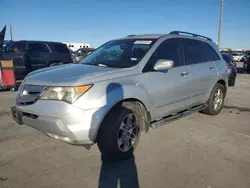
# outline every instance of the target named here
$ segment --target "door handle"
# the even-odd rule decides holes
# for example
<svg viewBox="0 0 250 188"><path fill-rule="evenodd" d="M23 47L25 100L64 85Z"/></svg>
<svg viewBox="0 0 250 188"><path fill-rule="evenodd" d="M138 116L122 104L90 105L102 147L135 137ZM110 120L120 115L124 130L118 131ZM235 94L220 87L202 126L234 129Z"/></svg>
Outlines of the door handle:
<svg viewBox="0 0 250 188"><path fill-rule="evenodd" d="M188 72L183 72L182 71L181 76L184 77L188 75Z"/></svg>
<svg viewBox="0 0 250 188"><path fill-rule="evenodd" d="M212 70L216 68L214 67L216 66L212 65L210 66L210 70Z"/></svg>

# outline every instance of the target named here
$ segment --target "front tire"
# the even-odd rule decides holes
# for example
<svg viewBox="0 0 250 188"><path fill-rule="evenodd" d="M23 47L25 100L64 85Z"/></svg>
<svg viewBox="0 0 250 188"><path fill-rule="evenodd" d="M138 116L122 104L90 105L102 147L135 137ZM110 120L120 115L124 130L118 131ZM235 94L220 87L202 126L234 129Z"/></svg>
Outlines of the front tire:
<svg viewBox="0 0 250 188"><path fill-rule="evenodd" d="M225 96L226 92L225 93L225 88L222 84L218 83L217 82L213 89L210 95L208 102L207 101L208 107L204 110L202 112L209 115L215 115L219 114L223 107L224 103Z"/></svg>
<svg viewBox="0 0 250 188"><path fill-rule="evenodd" d="M133 156L133 152L139 141L140 136L141 132L141 123L142 123L140 111L135 104L129 102L115 107L110 111L104 119L103 123L102 123L97 136L97 144L100 151L102 155L102 160L109 160L114 161L127 159Z"/></svg>

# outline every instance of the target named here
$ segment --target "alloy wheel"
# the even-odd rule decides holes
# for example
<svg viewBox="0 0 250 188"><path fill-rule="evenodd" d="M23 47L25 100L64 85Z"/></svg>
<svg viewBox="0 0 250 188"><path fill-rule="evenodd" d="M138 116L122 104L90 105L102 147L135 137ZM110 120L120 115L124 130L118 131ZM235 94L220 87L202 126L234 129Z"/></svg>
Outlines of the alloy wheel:
<svg viewBox="0 0 250 188"><path fill-rule="evenodd" d="M221 108L223 101L224 96L223 92L221 88L218 88L215 92L213 102L213 108L216 112L217 111Z"/></svg>
<svg viewBox="0 0 250 188"><path fill-rule="evenodd" d="M120 151L125 152L129 151L136 143L139 137L140 129L138 123L138 121L133 113L130 113L125 116L120 125L120 127L118 133L118 146L120 150Z"/></svg>

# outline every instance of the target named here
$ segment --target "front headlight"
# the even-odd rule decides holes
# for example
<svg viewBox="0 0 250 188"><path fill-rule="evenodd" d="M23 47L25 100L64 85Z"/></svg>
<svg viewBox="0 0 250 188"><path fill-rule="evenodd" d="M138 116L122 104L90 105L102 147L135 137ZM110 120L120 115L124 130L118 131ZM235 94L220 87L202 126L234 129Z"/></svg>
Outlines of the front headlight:
<svg viewBox="0 0 250 188"><path fill-rule="evenodd" d="M86 86L68 87L48 87L41 96L40 99L45 100L56 100L68 102L68 103L72 103L77 99L83 94L89 90L92 86L93 85L84 85Z"/></svg>

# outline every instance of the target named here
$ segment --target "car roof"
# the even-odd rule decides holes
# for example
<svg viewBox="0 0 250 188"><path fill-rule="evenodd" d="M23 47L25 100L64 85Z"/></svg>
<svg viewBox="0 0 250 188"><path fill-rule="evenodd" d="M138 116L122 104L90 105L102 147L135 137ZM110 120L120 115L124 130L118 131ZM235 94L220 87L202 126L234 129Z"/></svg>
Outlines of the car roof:
<svg viewBox="0 0 250 188"><path fill-rule="evenodd" d="M167 36L174 36L178 38L183 38L196 40L201 41L208 43L212 46L215 46L215 43L210 38L196 34L191 33L186 33L192 35L194 36L185 35L185 34L186 32L182 32L184 33L184 35L182 34L177 33L180 31L173 31L175 32L171 32L168 34L147 34L133 35L129 35L125 37L121 38L120 39L140 39L146 40L149 39L151 40L156 39L156 40L162 37ZM120 40L118 39L116 39L114 40Z"/></svg>
<svg viewBox="0 0 250 188"><path fill-rule="evenodd" d="M124 39L158 39L163 36L165 35L163 34L142 34L140 35L129 35L125 37L121 38Z"/></svg>
<svg viewBox="0 0 250 188"><path fill-rule="evenodd" d="M37 43L51 43L64 44L62 42L58 42L48 41L42 41L28 40L21 40L17 41L12 41L15 42L29 42L34 43L32 42Z"/></svg>

